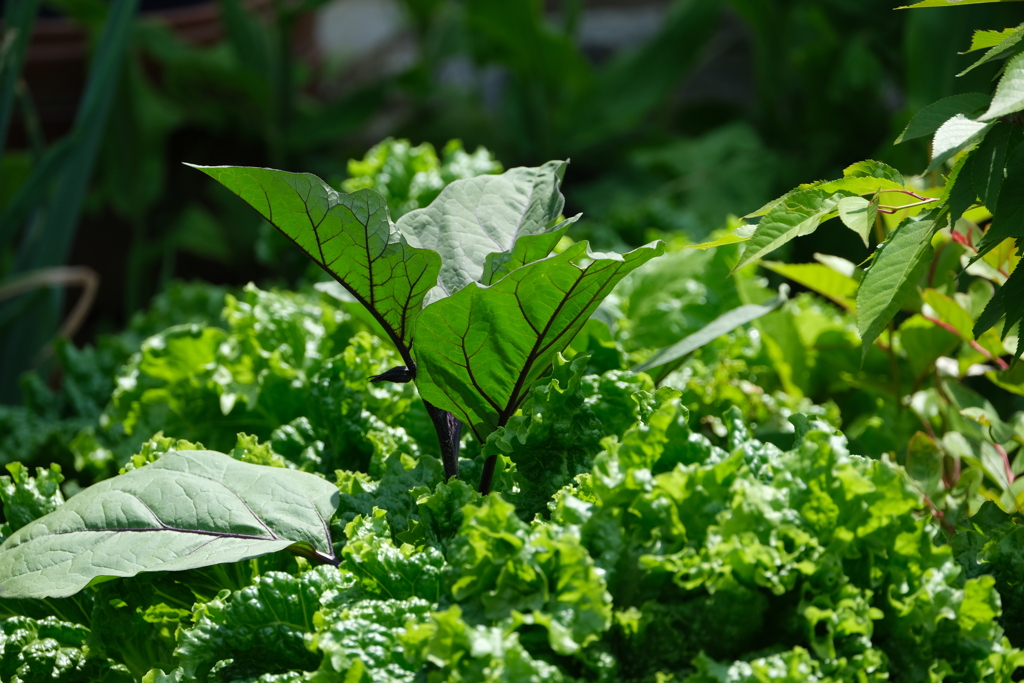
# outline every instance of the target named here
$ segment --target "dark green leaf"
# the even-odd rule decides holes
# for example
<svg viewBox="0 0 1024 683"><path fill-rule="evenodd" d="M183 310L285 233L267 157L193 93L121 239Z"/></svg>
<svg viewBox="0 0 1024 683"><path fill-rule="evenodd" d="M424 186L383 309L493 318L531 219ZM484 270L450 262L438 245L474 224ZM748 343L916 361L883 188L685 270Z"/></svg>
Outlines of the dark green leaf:
<svg viewBox="0 0 1024 683"><path fill-rule="evenodd" d="M1024 238L1024 193L1017 189L1024 186L1024 146L1018 146L1010 156L1006 165L1006 176L1004 182L1007 188L1013 188L1000 196L993 212L993 220L984 236L977 245L978 253L971 261L975 261L1008 238Z"/></svg>
<svg viewBox="0 0 1024 683"><path fill-rule="evenodd" d="M1014 136L1014 127L1009 124L998 124L986 135L985 139L971 155L973 159L972 166L973 184L978 196L984 205L991 208L998 206L998 198L1003 184L1005 163L1012 141L1019 136Z"/></svg>
<svg viewBox="0 0 1024 683"><path fill-rule="evenodd" d="M375 316L404 357L411 346L415 321L427 292L434 286L442 262L436 253L411 246L389 218L385 200L373 190L360 190L350 194L340 194L315 176L259 168L194 166L217 180L255 208L340 283Z"/></svg>
<svg viewBox="0 0 1024 683"><path fill-rule="evenodd" d="M649 245L623 255L588 253L586 242L580 242L558 255L519 268L489 287L474 283L424 309L418 326L415 352L420 372L416 384L422 396L433 404L460 417L482 441L513 414L533 382L547 370L556 354L565 349L612 287L628 273L664 251L663 244Z"/></svg>
<svg viewBox="0 0 1024 683"><path fill-rule="evenodd" d="M948 120L958 114L972 116L981 112L989 104L990 96L980 93L965 93L946 97L924 107L913 117L894 144L898 144L905 141L933 134Z"/></svg>

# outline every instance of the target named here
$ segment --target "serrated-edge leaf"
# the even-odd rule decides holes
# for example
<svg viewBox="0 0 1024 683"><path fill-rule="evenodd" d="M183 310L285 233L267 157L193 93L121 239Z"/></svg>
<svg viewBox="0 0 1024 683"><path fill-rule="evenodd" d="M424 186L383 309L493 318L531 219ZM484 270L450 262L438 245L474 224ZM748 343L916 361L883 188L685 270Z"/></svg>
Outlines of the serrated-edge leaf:
<svg viewBox="0 0 1024 683"><path fill-rule="evenodd" d="M951 230L955 229L956 223L971 206L976 202L977 194L974 188L973 158L976 150L972 150L959 158L947 178L939 204L949 208L949 225Z"/></svg>
<svg viewBox="0 0 1024 683"><path fill-rule="evenodd" d="M1024 269L1018 266L1010 275L1006 282L1000 286L983 310L973 327L973 332L976 338L992 327L1002 318L1006 315L1006 322L1001 333L1004 339L1013 326L1024 318Z"/></svg>
<svg viewBox="0 0 1024 683"><path fill-rule="evenodd" d="M944 123L957 114L968 115L979 113L989 104L990 97L982 93L964 93L943 98L922 108L910 121L900 135L893 143L897 144L935 133Z"/></svg>
<svg viewBox="0 0 1024 683"><path fill-rule="evenodd" d="M1024 146L1018 146L1011 155L1006 165L1006 176L1004 181L1007 191L1001 193L993 214L992 223L977 245L978 253L971 260L972 264L1007 238L1024 238L1024 193L1018 189L1024 186Z"/></svg>
<svg viewBox="0 0 1024 683"><path fill-rule="evenodd" d="M553 223L561 213L565 201L559 189L567 166L566 161L551 161L537 168L517 167L498 175L487 175L458 180L446 186L429 206L409 212L398 220L397 227L412 246L432 250L440 255L442 264L435 283L441 291L431 294L430 301L453 294L472 282L481 282L485 262L491 254L512 251L519 237L547 233L561 226Z"/></svg>
<svg viewBox="0 0 1024 683"><path fill-rule="evenodd" d="M489 286L472 283L455 294L425 308L419 322L415 352L420 369L416 387L425 400L460 417L481 441L510 418L534 381L544 373L557 353L565 349L596 308L621 278L665 250L662 242L653 243L622 255L588 253L586 242L579 242L562 253L525 265Z"/></svg>
<svg viewBox="0 0 1024 683"><path fill-rule="evenodd" d="M845 192L834 193L816 188L810 188L792 194L763 217L746 245L738 263L734 268L733 273L753 261L771 252L795 238L812 232L835 211L839 200L850 195Z"/></svg>
<svg viewBox="0 0 1024 683"><path fill-rule="evenodd" d="M779 308L788 298L789 287L784 284L780 288L778 295L764 304L749 304L738 307L719 316L700 329L674 344L659 350L651 358L631 368L632 372L645 372L672 362L681 358L722 336Z"/></svg>
<svg viewBox="0 0 1024 683"><path fill-rule="evenodd" d="M390 219L385 198L373 190L365 189L349 194L340 194L315 175L261 168L222 166L191 166L211 176L248 203L350 292L378 320L408 363L415 322L427 294L435 284L442 260L435 252L411 246Z"/></svg>
<svg viewBox="0 0 1024 683"><path fill-rule="evenodd" d="M980 121L988 121L1020 111L1024 108L1024 54L1018 54L1008 62L994 94L988 110L977 119Z"/></svg>
<svg viewBox="0 0 1024 683"><path fill-rule="evenodd" d="M947 160L964 150L981 141L994 124L990 123L984 123L970 119L961 114L957 114L942 124L933 136L932 145L932 160L924 173L929 173Z"/></svg>
<svg viewBox="0 0 1024 683"><path fill-rule="evenodd" d="M972 153L972 172L974 189L984 205L990 209L996 206L1004 178L1005 163L1008 149L1014 127L998 122L986 136L984 141Z"/></svg>
<svg viewBox="0 0 1024 683"><path fill-rule="evenodd" d="M182 570L251 558L298 545L333 560L333 551L327 523L339 504L338 488L317 476L297 471L247 464L212 451L172 451L146 466L95 484L71 498L60 507L17 531L0 546L0 596L7 598L67 597L100 577L129 577L145 571Z"/></svg>
<svg viewBox="0 0 1024 683"><path fill-rule="evenodd" d="M938 212L934 209L923 214L905 219L879 248L857 292L857 308L858 328L864 344L864 353L898 311L906 295L915 287L920 276L929 264L932 251L930 240L936 228L935 222Z"/></svg>
<svg viewBox="0 0 1024 683"><path fill-rule="evenodd" d="M1009 38L1019 33L1022 27L1007 28L1001 31L993 30L977 30L973 33L970 47L962 54L966 54L983 49L987 49L998 46L1004 42Z"/></svg>
<svg viewBox="0 0 1024 683"><path fill-rule="evenodd" d="M1003 40L989 49L984 55L963 71L957 75L962 76L979 66L993 60L1002 58L1016 46L1024 36L1021 30L1024 26L1024 24L1013 29L1006 29L1003 33L1012 32ZM998 33L996 32L976 32L972 41L972 45L968 52L981 48L974 48L975 43L974 40L978 37L979 33Z"/></svg>

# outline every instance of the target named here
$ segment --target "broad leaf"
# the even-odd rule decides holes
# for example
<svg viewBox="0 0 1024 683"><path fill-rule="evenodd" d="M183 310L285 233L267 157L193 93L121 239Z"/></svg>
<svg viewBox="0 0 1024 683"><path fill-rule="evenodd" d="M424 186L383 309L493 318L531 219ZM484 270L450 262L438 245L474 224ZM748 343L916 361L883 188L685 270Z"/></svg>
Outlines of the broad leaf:
<svg viewBox="0 0 1024 683"><path fill-rule="evenodd" d="M1024 147L1019 147L1011 154L1006 166L1006 176L1004 182L1007 187L1014 189L1001 192L993 213L993 221L984 236L977 245L978 253L971 261L975 261L1008 238L1024 238L1024 193L1018 189L1024 186Z"/></svg>
<svg viewBox="0 0 1024 683"><path fill-rule="evenodd" d="M761 220L747 244L734 272L751 262L773 251L779 247L797 237L809 234L815 230L822 221L832 217L840 200L852 194L845 192L835 193L816 188L811 188L790 194L780 203L769 211Z"/></svg>
<svg viewBox="0 0 1024 683"><path fill-rule="evenodd" d="M819 263L789 264L780 262L762 261L761 266L785 277L826 297L846 309L851 311L856 309L855 296L858 285L857 279L840 273L826 265Z"/></svg>
<svg viewBox="0 0 1024 683"><path fill-rule="evenodd" d="M1020 111L1024 108L1024 54L1018 54L1009 61L997 87L988 110L978 119L982 121L988 121Z"/></svg>
<svg viewBox="0 0 1024 683"><path fill-rule="evenodd" d="M568 228L579 219L580 214L572 218L562 222L550 232L537 235L527 235L520 238L516 241L511 251L490 253L485 259L483 272L480 279L480 283L486 285L492 284L508 273L522 266L547 257L565 234Z"/></svg>
<svg viewBox="0 0 1024 683"><path fill-rule="evenodd" d="M987 124L969 119L961 114L957 114L942 124L934 135L932 143L932 159L925 172L926 174L957 154L980 141L994 124Z"/></svg>
<svg viewBox="0 0 1024 683"><path fill-rule="evenodd" d="M531 384L547 370L556 354L565 349L599 304L623 276L664 251L661 243L642 247L624 255L587 253L587 242L577 243L562 253L514 270L490 287L474 283L424 309L419 322L415 355L420 369L416 385L425 400L462 418L481 441L510 418L524 397Z"/></svg>
<svg viewBox="0 0 1024 683"><path fill-rule="evenodd" d="M1022 29L1023 25L1015 28L1005 30L1001 32L991 31L979 31L975 32L969 52L979 49L990 48L982 57L958 75L962 76L977 67L990 61L1010 56L1024 35ZM993 44L992 41L999 38L999 42Z"/></svg>
<svg viewBox="0 0 1024 683"><path fill-rule="evenodd" d="M251 205L350 292L378 321L404 356L412 344L414 324L427 292L435 285L441 261L437 254L411 246L390 220L384 198L376 192L366 189L343 195L314 175L247 167L195 167L214 178Z"/></svg>
<svg viewBox="0 0 1024 683"><path fill-rule="evenodd" d="M897 312L931 261L933 249L930 242L935 230L936 211L932 210L923 214L905 219L876 252L872 265L866 273L857 293L858 325L866 354L869 347Z"/></svg>
<svg viewBox="0 0 1024 683"><path fill-rule="evenodd" d="M145 571L174 571L245 559L295 546L296 551L332 562L334 557L327 524L340 501L337 487L312 474L243 463L219 453L208 451L174 451L159 458L156 462L101 482L77 494L54 511L16 531L0 548L0 596L7 598L67 597L101 577L129 577Z"/></svg>
<svg viewBox="0 0 1024 683"><path fill-rule="evenodd" d="M440 255L442 264L435 284L440 288L431 294L431 300L453 294L473 282L481 282L489 255L512 252L519 237L540 235L567 226L567 222L553 225L563 209L564 201L559 189L567 164L563 161L551 161L538 168L513 168L500 175L490 175L456 181L446 187L428 207L410 212L398 220L397 227L413 246L433 250Z"/></svg>
<svg viewBox="0 0 1024 683"><path fill-rule="evenodd" d="M721 315L697 331L669 347L658 350L651 358L631 369L635 372L648 371L676 361L720 337L775 310L788 299L788 286L784 284L780 288L778 295L764 304L750 304L741 306Z"/></svg>
<svg viewBox="0 0 1024 683"><path fill-rule="evenodd" d="M860 236L865 246L868 246L870 232L875 223L878 213L879 201L877 193L871 200L859 196L842 198L838 204L839 215L842 222L849 228Z"/></svg>
<svg viewBox="0 0 1024 683"><path fill-rule="evenodd" d="M990 100L989 96L981 93L965 93L946 97L924 107L913 117L894 144L899 144L905 141L933 134L947 121L958 114L973 116L984 110Z"/></svg>

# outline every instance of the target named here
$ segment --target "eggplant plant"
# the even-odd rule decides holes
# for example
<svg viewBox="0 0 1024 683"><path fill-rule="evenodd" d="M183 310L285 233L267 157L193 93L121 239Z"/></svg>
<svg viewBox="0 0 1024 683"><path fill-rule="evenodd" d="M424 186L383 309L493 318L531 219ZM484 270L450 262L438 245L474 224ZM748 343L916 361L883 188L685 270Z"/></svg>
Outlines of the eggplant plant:
<svg viewBox="0 0 1024 683"><path fill-rule="evenodd" d="M553 255L554 248L579 216L563 219L564 198L559 190L568 163L553 160L537 168L514 168L502 174L481 176L453 182L427 207L409 212L393 223L383 196L370 189L340 194L316 176L261 168L196 166L250 204L347 290L372 315L406 363L377 376L374 381L415 382L436 430L447 478L457 477L460 435L464 424L481 443L513 416L534 382L548 370L557 353L565 349L605 297L625 275L664 251L660 243L649 244L625 254L590 252L584 241ZM485 462L479 490L489 491L496 455Z"/></svg>
<svg viewBox="0 0 1024 683"><path fill-rule="evenodd" d="M313 175L244 167L198 167L249 203L333 277L368 313L397 349L405 364L376 376L373 381L415 382L436 430L446 479L456 478L463 425L482 443L512 418L530 390L622 277L665 250L660 241L624 254L589 252L587 242L578 242L555 254L555 247L578 217L561 218L564 200L559 190L567 162L553 161L536 168L515 168L501 174L454 181L428 206L391 221L384 197L369 188L341 194ZM11 531L0 548L0 598L66 597L108 577L130 577L142 572L187 569L250 558L285 549L315 562L337 565L328 523L340 504L339 488L312 474L239 462L226 455L180 445L155 460L93 486L39 518ZM497 455L485 461L479 488L489 492Z"/></svg>

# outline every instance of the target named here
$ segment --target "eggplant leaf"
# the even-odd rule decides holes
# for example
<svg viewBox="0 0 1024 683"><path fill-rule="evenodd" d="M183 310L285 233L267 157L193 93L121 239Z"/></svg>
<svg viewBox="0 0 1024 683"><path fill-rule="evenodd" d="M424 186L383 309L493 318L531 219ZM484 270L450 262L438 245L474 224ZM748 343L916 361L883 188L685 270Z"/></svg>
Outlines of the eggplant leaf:
<svg viewBox="0 0 1024 683"><path fill-rule="evenodd" d="M375 191L366 189L347 194L337 192L316 176L260 168L223 166L217 167L192 166L214 178L251 205L350 292L378 321L404 356L408 356L416 320L426 295L435 284L442 261L435 252L411 246L389 217L385 199Z"/></svg>
<svg viewBox="0 0 1024 683"><path fill-rule="evenodd" d="M622 277L665 250L661 243L650 244L623 255L588 253L586 242L579 242L562 253L516 269L489 287L472 283L450 297L427 306L421 314L414 351L419 370L416 386L425 400L456 415L472 429L481 442L514 414L532 383L547 370L556 354L565 349L599 304Z"/></svg>
<svg viewBox="0 0 1024 683"><path fill-rule="evenodd" d="M171 451L153 463L99 483L74 496L57 509L18 530L0 546L0 596L7 598L69 597L100 577L131 577L141 572L182 570L247 559L295 546L292 550L333 564L335 560L327 523L340 503L338 488L319 477L297 471L243 463L213 451Z"/></svg>
<svg viewBox="0 0 1024 683"><path fill-rule="evenodd" d="M430 296L429 302L453 294L473 282L484 284L485 265L490 254L511 253L520 237L541 235L565 227L576 219L554 224L565 203L559 189L567 164L563 161L551 161L537 168L513 168L500 175L489 175L455 181L443 189L440 194L428 207L412 211L400 218L396 225L411 245L438 252L442 265L436 282L437 288Z"/></svg>

